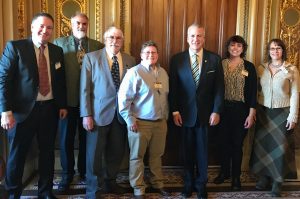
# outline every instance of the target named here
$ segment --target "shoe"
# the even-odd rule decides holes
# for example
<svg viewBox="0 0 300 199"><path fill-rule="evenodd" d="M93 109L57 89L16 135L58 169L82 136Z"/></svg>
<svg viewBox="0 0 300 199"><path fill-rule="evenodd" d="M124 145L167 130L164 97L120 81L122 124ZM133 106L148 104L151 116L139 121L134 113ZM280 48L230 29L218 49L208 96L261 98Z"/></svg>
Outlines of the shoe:
<svg viewBox="0 0 300 199"><path fill-rule="evenodd" d="M231 188L233 191L240 191L241 189L241 185L240 178L239 177L235 177L232 179Z"/></svg>
<svg viewBox="0 0 300 199"><path fill-rule="evenodd" d="M163 188L153 188L153 191L159 193L161 195L166 197L172 195L170 193Z"/></svg>
<svg viewBox="0 0 300 199"><path fill-rule="evenodd" d="M127 189L118 185L116 182L108 181L110 182L106 182L105 185L105 189L104 189L105 191L103 192L108 193L122 194L127 193Z"/></svg>
<svg viewBox="0 0 300 199"><path fill-rule="evenodd" d="M68 181L62 180L64 181L61 181L58 185L58 191L60 192L64 192L68 190L70 186L70 182Z"/></svg>
<svg viewBox="0 0 300 199"><path fill-rule="evenodd" d="M47 194L49 195L39 196L38 195L38 199L59 199L52 194Z"/></svg>
<svg viewBox="0 0 300 199"><path fill-rule="evenodd" d="M273 197L281 197L281 194L282 184L283 183L279 182L274 181L272 186L271 195Z"/></svg>
<svg viewBox="0 0 300 199"><path fill-rule="evenodd" d="M206 191L202 192L197 192L197 199L207 199L208 197L208 195Z"/></svg>
<svg viewBox="0 0 300 199"><path fill-rule="evenodd" d="M137 199L145 199L146 198L145 195L134 195L134 198Z"/></svg>
<svg viewBox="0 0 300 199"><path fill-rule="evenodd" d="M183 190L181 194L181 197L186 198L188 198L192 196L192 191L190 190Z"/></svg>
<svg viewBox="0 0 300 199"><path fill-rule="evenodd" d="M223 174L225 173L219 173L219 175L214 179L214 183L216 184L220 184L224 182L226 180L230 178L230 176L228 175Z"/></svg>
<svg viewBox="0 0 300 199"><path fill-rule="evenodd" d="M270 181L268 177L266 176L259 176L259 179L256 184L255 189L259 191L262 191L268 189L268 186Z"/></svg>

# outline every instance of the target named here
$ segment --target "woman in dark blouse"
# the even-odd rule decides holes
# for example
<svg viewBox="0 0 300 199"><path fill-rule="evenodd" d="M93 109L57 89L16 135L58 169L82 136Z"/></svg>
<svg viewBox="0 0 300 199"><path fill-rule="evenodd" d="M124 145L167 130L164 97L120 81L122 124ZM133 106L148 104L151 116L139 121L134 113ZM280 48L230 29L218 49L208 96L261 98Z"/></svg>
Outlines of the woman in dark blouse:
<svg viewBox="0 0 300 199"><path fill-rule="evenodd" d="M240 36L237 35L230 37L226 44L226 48L227 50L225 59L222 62L224 73L225 92L224 111L221 115L221 120L219 132L220 161L221 167L219 175L214 180L215 185L223 183L225 179L232 177L232 190L237 191L241 189L241 184L240 179L242 158L243 154L242 147L243 149L243 142L249 128L254 124L256 117L257 77L255 68L252 63L244 59L246 54L247 46L246 41Z"/></svg>

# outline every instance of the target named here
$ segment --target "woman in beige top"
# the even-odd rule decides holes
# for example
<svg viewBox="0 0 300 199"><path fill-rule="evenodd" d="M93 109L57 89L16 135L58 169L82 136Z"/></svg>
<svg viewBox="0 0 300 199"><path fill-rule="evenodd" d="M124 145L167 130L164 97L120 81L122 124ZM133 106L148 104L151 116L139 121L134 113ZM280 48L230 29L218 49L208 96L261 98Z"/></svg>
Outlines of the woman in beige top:
<svg viewBox="0 0 300 199"><path fill-rule="evenodd" d="M293 130L296 124L298 118L299 100L299 73L296 67L286 61L287 56L285 44L279 39L272 39L268 45L268 62L261 65L257 68L257 74L259 79L258 90L257 124L254 138L254 142L250 165L252 172L258 175L259 179L256 185L256 189L261 190L266 189L273 181L271 195L274 197L280 197L282 181L286 178L297 178L295 163L295 158L292 144L293 142Z"/></svg>

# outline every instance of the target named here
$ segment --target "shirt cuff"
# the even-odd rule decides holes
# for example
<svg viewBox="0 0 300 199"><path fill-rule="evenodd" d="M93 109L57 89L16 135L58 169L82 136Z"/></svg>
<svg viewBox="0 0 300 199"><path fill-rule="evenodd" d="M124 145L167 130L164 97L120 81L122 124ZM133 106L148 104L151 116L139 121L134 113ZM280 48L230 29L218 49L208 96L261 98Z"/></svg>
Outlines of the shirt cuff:
<svg viewBox="0 0 300 199"><path fill-rule="evenodd" d="M6 117L14 115L12 113L12 111L5 111L7 112L2 112L1 115L2 117Z"/></svg>

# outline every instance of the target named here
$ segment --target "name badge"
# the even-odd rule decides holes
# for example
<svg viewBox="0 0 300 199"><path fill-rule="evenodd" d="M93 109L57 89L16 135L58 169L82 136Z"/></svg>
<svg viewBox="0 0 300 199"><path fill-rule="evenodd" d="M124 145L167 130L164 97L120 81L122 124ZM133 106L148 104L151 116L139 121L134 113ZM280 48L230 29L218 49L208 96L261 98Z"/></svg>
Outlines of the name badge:
<svg viewBox="0 0 300 199"><path fill-rule="evenodd" d="M241 73L242 75L248 77L248 71L243 69Z"/></svg>
<svg viewBox="0 0 300 199"><path fill-rule="evenodd" d="M154 84L154 88L157 89L162 89L162 83L160 82L155 82Z"/></svg>

